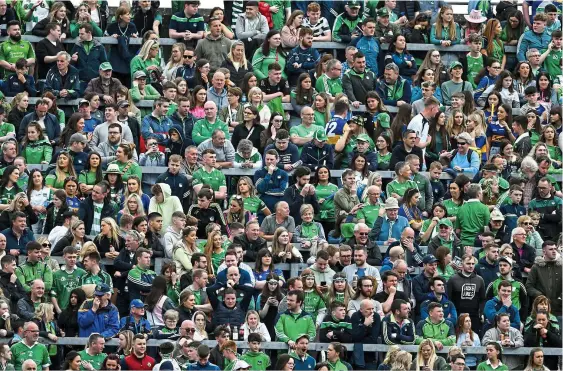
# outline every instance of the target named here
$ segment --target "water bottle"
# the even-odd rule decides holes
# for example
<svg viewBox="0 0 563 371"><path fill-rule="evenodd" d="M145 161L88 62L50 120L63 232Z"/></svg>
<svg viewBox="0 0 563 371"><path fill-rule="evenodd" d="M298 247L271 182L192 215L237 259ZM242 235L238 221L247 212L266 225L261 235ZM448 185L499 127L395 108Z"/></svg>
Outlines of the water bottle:
<svg viewBox="0 0 563 371"><path fill-rule="evenodd" d="M239 340L239 337L238 328L239 327L235 326L233 328L232 336L232 340L237 341Z"/></svg>

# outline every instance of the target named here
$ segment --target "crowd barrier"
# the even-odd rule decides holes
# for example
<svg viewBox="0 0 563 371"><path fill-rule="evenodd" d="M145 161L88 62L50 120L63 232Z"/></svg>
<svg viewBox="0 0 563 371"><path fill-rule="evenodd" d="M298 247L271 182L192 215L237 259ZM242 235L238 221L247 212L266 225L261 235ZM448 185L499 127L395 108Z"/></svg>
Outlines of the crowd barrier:
<svg viewBox="0 0 563 371"><path fill-rule="evenodd" d="M79 338L59 337L56 343L40 337L40 342L46 344L69 345L87 345L88 338ZM503 348L503 355L509 355L528 356L533 347L521 347L519 348ZM286 343L280 342L263 342L260 347L264 350L282 350L287 351L288 347ZM364 351L386 353L390 345L382 344L362 344ZM486 355L486 347L462 347L464 354L477 354ZM319 343L313 342L309 344L309 351L326 351L330 343ZM563 351L559 348L549 348L543 347L542 350L546 356L563 356ZM160 340L150 339L147 343L147 347L156 347L163 343L170 342L170 340ZM401 349L413 353L418 353L418 346L414 345L401 345ZM244 341L236 341L237 349L249 349L248 342ZM105 346L119 346L119 340L114 338L105 342ZM202 342L213 348L218 343L214 340L206 340ZM441 350L436 350L437 353L444 354L448 353L450 347L445 347ZM355 345L351 343L345 343L347 350L352 351ZM8 343L10 339L2 338L0 343Z"/></svg>

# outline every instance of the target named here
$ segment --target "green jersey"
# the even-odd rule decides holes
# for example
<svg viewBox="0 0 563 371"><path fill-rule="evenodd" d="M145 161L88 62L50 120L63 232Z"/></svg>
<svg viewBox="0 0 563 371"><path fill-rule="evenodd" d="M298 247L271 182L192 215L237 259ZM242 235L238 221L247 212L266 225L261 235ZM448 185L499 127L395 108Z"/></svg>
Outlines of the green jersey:
<svg viewBox="0 0 563 371"><path fill-rule="evenodd" d="M93 284L97 285L102 283L106 283L112 290L113 293L113 284L111 276L106 272L100 270L100 272L96 275L86 272L86 274L82 275L80 278L80 286L86 285L89 284Z"/></svg>
<svg viewBox="0 0 563 371"><path fill-rule="evenodd" d="M67 172L65 173L63 172L64 176L62 178L58 178L55 171L54 171L45 177L45 184L56 189L63 189L64 187L64 181L66 178L71 176L71 174Z"/></svg>
<svg viewBox="0 0 563 371"><path fill-rule="evenodd" d="M43 162L51 163L52 155L53 150L51 144L47 140L43 139L44 140L33 141L35 142L29 142L24 146L21 154L26 160L27 164L40 164Z"/></svg>
<svg viewBox="0 0 563 371"><path fill-rule="evenodd" d="M491 365L490 361L486 360L488 361L482 362L477 366L477 370L480 371L509 371L509 369L506 365L499 361L499 365L495 368Z"/></svg>
<svg viewBox="0 0 563 371"><path fill-rule="evenodd" d="M456 219L455 228L461 230L461 236L462 246L474 246L475 239L478 234L483 231L483 227L489 224L490 218L490 213L488 207L475 198L466 202L459 208Z"/></svg>
<svg viewBox="0 0 563 371"><path fill-rule="evenodd" d="M15 64L18 60L22 58L27 59L36 58L33 46L30 42L26 40L22 40L15 42L9 39L0 44L0 60L3 60L11 64ZM10 71L4 70L7 75L14 74L14 72Z"/></svg>
<svg viewBox="0 0 563 371"><path fill-rule="evenodd" d="M262 352L254 352L248 351L241 356L240 359L245 361L251 366L251 370L261 371L265 371L271 364L270 357Z"/></svg>
<svg viewBox="0 0 563 371"><path fill-rule="evenodd" d="M265 203L259 198L255 196L249 196L251 197L246 197L243 202L244 202L244 209L255 215L260 211L264 210L267 207Z"/></svg>
<svg viewBox="0 0 563 371"><path fill-rule="evenodd" d="M335 78L331 79L324 73L316 82L315 88L318 93L325 92L334 97L338 94L343 92L342 81L340 77Z"/></svg>
<svg viewBox="0 0 563 371"><path fill-rule="evenodd" d="M304 297L303 310L311 315L314 323L316 319L318 312L322 309L327 308L323 299L316 291L312 290L308 290L304 292Z"/></svg>
<svg viewBox="0 0 563 371"><path fill-rule="evenodd" d="M319 184L315 187L316 195L318 200L323 199L325 200L321 203L319 203L319 213L315 216L315 220L320 221L335 221L334 199L333 201L334 194L340 189L336 185L332 183L328 183L327 185L323 185Z"/></svg>
<svg viewBox="0 0 563 371"><path fill-rule="evenodd" d="M362 208L357 212L356 217L359 221L359 219L364 219L365 223L368 227L373 228L374 224L378 217L381 206L380 204L373 205L367 204L365 204L363 208Z"/></svg>
<svg viewBox="0 0 563 371"><path fill-rule="evenodd" d="M19 186L17 187L14 186L10 188L4 188L0 193L0 204L6 205L11 203L17 193L22 191L22 190Z"/></svg>
<svg viewBox="0 0 563 371"><path fill-rule="evenodd" d="M85 270L76 266L72 272L65 271L67 270L63 268L53 273L53 284L52 295L57 298L59 306L62 310L66 309L69 303L71 291L81 286L80 283L81 277L86 274Z"/></svg>
<svg viewBox="0 0 563 371"><path fill-rule="evenodd" d="M107 354L103 353L98 354L93 356L89 355L87 351L83 350L78 352L81 357L81 360L89 362L93 367L96 370L100 370L102 364L104 360L107 356ZM80 369L81 370L86 370L82 365Z"/></svg>
<svg viewBox="0 0 563 371"><path fill-rule="evenodd" d="M193 177L192 185L207 184L211 186L214 191L219 191L221 186L226 186L226 179L224 174L220 170L213 168L211 172L207 172L204 166L194 172Z"/></svg>
<svg viewBox="0 0 563 371"><path fill-rule="evenodd" d="M79 178L79 183L82 184L90 185L94 185L98 183L96 180L96 173L94 172L84 170L80 173Z"/></svg>
<svg viewBox="0 0 563 371"><path fill-rule="evenodd" d="M37 342L30 347L22 340L22 341L16 343L11 347L12 355L12 362L16 370L22 370L23 362L29 359L33 360L37 366L37 369L41 369L50 366L51 362L49 357L49 353L45 345L38 343Z"/></svg>
<svg viewBox="0 0 563 371"><path fill-rule="evenodd" d="M386 193L387 197L392 197L393 193L397 194L401 197L404 195L407 190L411 188L418 189L417 185L414 181L410 180L401 183L397 179L393 179L387 186L386 189Z"/></svg>
<svg viewBox="0 0 563 371"><path fill-rule="evenodd" d="M469 52L466 56L467 64L467 80L470 82L474 89L478 86L477 85L474 80L475 78L484 67L483 62L483 58L481 54L477 57L472 57Z"/></svg>
<svg viewBox="0 0 563 371"><path fill-rule="evenodd" d="M457 204L453 199L448 199L443 201L443 204L447 211L447 215L450 217L454 217L457 216L459 208L463 205L463 201L461 204Z"/></svg>
<svg viewBox="0 0 563 371"><path fill-rule="evenodd" d="M307 127L302 124L295 126L290 129L290 137L296 136L300 138L310 138L312 139L316 131L320 129L324 131L324 128L320 126L314 125L314 124ZM301 154L301 151L303 146L298 145L299 154Z"/></svg>
<svg viewBox="0 0 563 371"><path fill-rule="evenodd" d="M142 170L138 163L132 160L123 163L118 161L114 161L109 164L116 164L119 168L123 181L126 182L130 176L135 175L140 179L142 180Z"/></svg>
<svg viewBox="0 0 563 371"><path fill-rule="evenodd" d="M563 49L556 50L552 49L549 53L544 61L544 67L552 79L561 74L561 67L560 65L563 52Z"/></svg>
<svg viewBox="0 0 563 371"><path fill-rule="evenodd" d="M0 124L0 136L2 137L7 135L10 133L15 133L15 127L13 124L3 122L5 123Z"/></svg>

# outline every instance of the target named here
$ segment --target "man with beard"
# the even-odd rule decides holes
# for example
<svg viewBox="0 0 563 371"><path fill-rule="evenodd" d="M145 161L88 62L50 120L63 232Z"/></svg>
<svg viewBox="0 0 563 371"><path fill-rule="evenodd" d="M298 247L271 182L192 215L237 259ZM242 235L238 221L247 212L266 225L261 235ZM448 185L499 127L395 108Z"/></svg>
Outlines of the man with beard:
<svg viewBox="0 0 563 371"><path fill-rule="evenodd" d="M451 221L447 218L440 219L434 218L431 220L434 221L439 220L437 222L439 230L438 234L431 239L428 245L428 254L435 255L435 252L438 247L443 246L448 247L453 258L459 258L463 255L463 251L461 248L461 243L460 239L456 236L453 230L453 225Z"/></svg>
<svg viewBox="0 0 563 371"><path fill-rule="evenodd" d="M368 276L374 277L378 283L378 291L382 290L381 284L381 279L380 274L378 269L367 262L368 254L366 247L361 245L355 245L355 249L353 251L354 264L349 265L342 270L346 275L348 283L351 284L359 278L361 277ZM367 230L367 227L364 229Z"/></svg>
<svg viewBox="0 0 563 371"><path fill-rule="evenodd" d="M450 278L447 284L447 288L446 292L447 296L454 304L455 308L463 309L464 313L468 313L470 317L473 331L479 334L482 326L480 318L480 314L483 310L485 302L485 288L483 279L475 273L476 258L466 253L462 258L462 270Z"/></svg>
<svg viewBox="0 0 563 371"><path fill-rule="evenodd" d="M562 255L558 253L558 247L554 241L545 241L542 246L543 252L543 256L538 256L529 274L526 284L526 288L532 301L540 295L545 295L551 302L551 312L556 316L561 316L562 312L561 303L561 288L562 284L561 267L563 263Z"/></svg>
<svg viewBox="0 0 563 371"><path fill-rule="evenodd" d="M94 147L91 149L99 153L102 159L102 165L104 168L111 162L116 161L116 151L120 144L128 144L127 141L122 139L122 133L124 126L119 123L111 123L108 128L108 137L106 141L99 143L98 147ZM137 154L135 150L133 150L133 158L136 162L138 159Z"/></svg>
<svg viewBox="0 0 563 371"><path fill-rule="evenodd" d="M554 195L554 189L548 178L545 177L540 179L537 186L537 196L531 200L528 206L529 211L537 211L540 215L540 223L538 227L538 231L544 240L556 240L561 230L562 210L562 199Z"/></svg>
<svg viewBox="0 0 563 371"><path fill-rule="evenodd" d="M23 298L18 301L17 312L19 317L27 321L32 321L35 317L35 308L41 304L47 302L45 296L45 286L44 282L40 279L35 279L30 285L30 291L29 295Z"/></svg>
<svg viewBox="0 0 563 371"><path fill-rule="evenodd" d="M129 288L127 284L127 279L129 271L132 270L136 262L135 255L143 238L141 236L137 231L131 230L125 236L125 248L120 251L118 256L114 261L115 272L114 277L115 287L118 291L118 293L116 305L121 316L125 316L128 314L129 296Z"/></svg>
<svg viewBox="0 0 563 371"><path fill-rule="evenodd" d="M32 45L29 41L21 39L20 23L16 20L13 20L7 23L7 30L9 39L4 42L0 45L0 65L4 70L4 76L10 75L16 72L15 64L19 58L26 58L29 68L35 64L36 59L34 49Z"/></svg>
<svg viewBox="0 0 563 371"><path fill-rule="evenodd" d="M122 127L122 131L121 131L123 139L128 143L132 143L134 139L130 128L127 126L119 122L117 118L118 116L117 110L117 106L113 104L106 104L104 115L106 122L105 122L95 127L92 137L89 143L89 148L94 148L107 141L109 137L109 128L110 124L114 123L118 123Z"/></svg>
<svg viewBox="0 0 563 371"><path fill-rule="evenodd" d="M121 80L112 77L113 69L112 65L108 62L104 62L99 64L99 75L90 79L86 88L85 94L92 93L98 94L106 104L114 103L114 98L117 92L122 87ZM94 39L93 43L95 44L98 41ZM77 49L76 45L73 50L73 51Z"/></svg>
<svg viewBox="0 0 563 371"><path fill-rule="evenodd" d="M154 7L151 5L151 1L147 0L140 0L138 9L135 13L132 21L135 25L139 35L144 35L147 31L151 30L158 34L160 34L159 27L162 23L162 15L158 11L158 6Z"/></svg>
<svg viewBox="0 0 563 371"><path fill-rule="evenodd" d="M360 308L361 302L367 299L371 301L374 306L375 313L381 317L383 317L383 310L381 304L377 301L373 299L374 294L375 296L376 291L374 287L377 283L373 277L365 276L358 279L356 287L352 287L355 289L355 294L352 300L350 300L348 305L347 312L351 318Z"/></svg>
<svg viewBox="0 0 563 371"><path fill-rule="evenodd" d="M79 39L72 49L71 54L76 67L79 71L80 80L82 85L87 85L92 88L86 91L95 91L103 99L104 103L114 103L115 94L120 86L121 88L121 82L117 79L111 79L112 68L108 61L108 58L104 46L97 40L93 39L93 29L90 23L81 23L79 27ZM98 80L94 89L93 81Z"/></svg>
<svg viewBox="0 0 563 371"><path fill-rule="evenodd" d="M300 225L302 222L300 209L304 204L308 204L312 206L316 215L319 210L319 206L314 186L310 183L311 177L311 172L308 167L300 166L295 169L293 176L295 184L287 188L284 192L284 199L289 205L290 214L293 215L294 221L296 225Z"/></svg>
<svg viewBox="0 0 563 371"><path fill-rule="evenodd" d="M38 79L45 79L48 72L52 67L56 66L57 54L62 51L65 51L64 44L60 41L61 33L61 26L57 23L47 23L46 29L48 33L46 37L40 41L35 45L38 70Z"/></svg>
<svg viewBox="0 0 563 371"><path fill-rule="evenodd" d="M476 273L483 278L486 288L493 281L495 280L498 275L499 268L498 263L499 251L498 246L494 244L490 244L485 246L485 256L478 260L478 264L475 268Z"/></svg>
<svg viewBox="0 0 563 371"><path fill-rule="evenodd" d="M320 55L317 49L313 48L313 30L306 27L302 27L299 31L299 44L288 53L287 62L288 77L290 84L294 84L297 80L298 76L303 73L310 73L310 71L314 70L320 59Z"/></svg>
<svg viewBox="0 0 563 371"><path fill-rule="evenodd" d="M400 299L408 302L408 298L405 293L397 289L398 281L399 277L395 272L391 271L386 271L382 276L382 282L383 290L374 295L374 299L381 303L384 314L388 314L391 309L393 301Z"/></svg>
<svg viewBox="0 0 563 371"><path fill-rule="evenodd" d="M390 345L396 344L403 345L412 345L415 341L415 326L411 319L409 319L410 311L410 306L406 301L398 299L394 301L391 307L391 312L382 321L382 333L385 344Z"/></svg>
<svg viewBox="0 0 563 371"><path fill-rule="evenodd" d="M287 343L291 350L296 348L296 342L302 334L308 334L310 339L314 339L316 335L316 330L314 321L311 315L302 310L302 306L304 299L304 292L297 290L292 290L287 293L287 312L281 313L275 327L275 332L278 340Z"/></svg>

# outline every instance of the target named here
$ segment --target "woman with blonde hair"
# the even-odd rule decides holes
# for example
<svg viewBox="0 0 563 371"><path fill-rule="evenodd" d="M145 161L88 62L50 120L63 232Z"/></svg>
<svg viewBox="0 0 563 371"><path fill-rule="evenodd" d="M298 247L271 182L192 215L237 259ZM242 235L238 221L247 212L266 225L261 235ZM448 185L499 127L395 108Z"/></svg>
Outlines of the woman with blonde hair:
<svg viewBox="0 0 563 371"><path fill-rule="evenodd" d="M430 49L427 53L420 66L417 73L413 79L413 81L419 81L422 79L422 75L428 70L432 70L434 73L433 81L439 86L443 83L450 80L450 76L448 72L448 68L442 63L440 51L437 49Z"/></svg>
<svg viewBox="0 0 563 371"><path fill-rule="evenodd" d="M321 223L313 219L315 215L313 206L309 204L303 204L300 208L299 212L303 222L295 228L294 238L305 248L310 248L314 245L327 245L324 229Z"/></svg>
<svg viewBox="0 0 563 371"><path fill-rule="evenodd" d="M40 303L36 308L34 318L31 320L36 323L39 328L39 336L56 343L58 338L62 336L61 331L55 319L54 305L50 303ZM53 364L58 364L59 359L58 348L56 344L47 345L49 355Z"/></svg>
<svg viewBox="0 0 563 371"><path fill-rule="evenodd" d="M125 246L125 242L119 232L119 228L115 220L109 216L101 220L101 226L100 233L94 238L94 242L98 248L98 251L103 258L114 259L119 255L119 251Z"/></svg>
<svg viewBox="0 0 563 371"><path fill-rule="evenodd" d="M70 37L70 22L67 16L67 8L63 2L55 2L50 8L49 15L37 23L32 30L32 35L41 37L45 37L49 34L49 30L47 30L47 24L52 23L56 23L60 25L61 29L61 33L60 40L61 42L68 37Z"/></svg>
<svg viewBox="0 0 563 371"><path fill-rule="evenodd" d="M418 352L416 357L414 366L414 370L418 371L425 370L433 370L438 371L446 369L446 362L444 358L437 355L433 341L430 339L425 339L419 344Z"/></svg>
<svg viewBox="0 0 563 371"><path fill-rule="evenodd" d="M266 128L267 128L270 120L271 114L270 108L264 103L262 90L258 87L254 87L249 90L248 97L249 104L257 108L260 118L260 123Z"/></svg>
<svg viewBox="0 0 563 371"><path fill-rule="evenodd" d="M15 95L11 103L11 108L7 117L7 122L14 123L20 123L23 119L23 117L29 113L29 92L22 92Z"/></svg>
<svg viewBox="0 0 563 371"><path fill-rule="evenodd" d="M396 355L394 361L391 365L391 371L406 371L410 370L412 362L412 355L406 351L400 350Z"/></svg>
<svg viewBox="0 0 563 371"><path fill-rule="evenodd" d="M143 71L146 75L147 85L157 81L153 81L151 72L156 71L160 71L160 59L158 58L160 45L157 40L149 39L142 46L138 54L132 59L130 63L131 79L133 80L134 73L138 71Z"/></svg>
<svg viewBox="0 0 563 371"><path fill-rule="evenodd" d="M85 232L85 226L84 222L80 220L75 220L71 225L66 235L59 240L54 247L52 251L52 256L63 256L63 251L66 246L72 246L82 253L82 249L86 248L86 243L90 241ZM93 243L92 243L96 248L97 252L97 246Z"/></svg>
<svg viewBox="0 0 563 371"><path fill-rule="evenodd" d="M325 303L328 307L332 302L337 301L344 303L345 307L348 308L348 304L350 300L354 297L355 292L347 280L346 274L343 272L339 272L334 275L333 280L326 295L325 294L324 299Z"/></svg>
<svg viewBox="0 0 563 371"><path fill-rule="evenodd" d="M246 314L245 321L241 328L244 332L243 339L238 339L241 340L248 341L248 336L253 333L258 333L261 337L263 342L268 342L272 341L270 334L265 324L260 321L260 317L259 313L255 310L249 310Z"/></svg>
<svg viewBox="0 0 563 371"><path fill-rule="evenodd" d="M64 189L64 182L66 178L71 177L77 177L73 164L72 158L67 150L64 150L60 152L56 161L56 167L47 175L45 179L46 185L54 191L58 189Z"/></svg>
<svg viewBox="0 0 563 371"><path fill-rule="evenodd" d="M183 57L185 50L185 43L176 43L172 45L171 55L163 70L163 75L166 81L173 81L176 75L176 72L178 68L183 66Z"/></svg>
<svg viewBox="0 0 563 371"><path fill-rule="evenodd" d="M134 333L132 331L128 330L123 330L118 333L119 347L118 346L117 354L121 355L122 356L127 356L131 354L132 353Z"/></svg>
<svg viewBox="0 0 563 371"><path fill-rule="evenodd" d="M238 181L237 186L237 195L242 196L244 205L244 209L252 214L255 218L258 214L260 212L267 216L271 214L271 212L263 201L257 196L257 192L252 179L247 176L241 176Z"/></svg>
<svg viewBox="0 0 563 371"><path fill-rule="evenodd" d="M477 151L481 153L482 162L485 162L487 159L487 143L486 132L485 117L483 111L479 110L475 110L474 112L467 116L465 127L465 131L471 135L473 141L470 145L470 147L474 147Z"/></svg>
<svg viewBox="0 0 563 371"><path fill-rule="evenodd" d="M9 315L4 319L5 312L6 313L10 314L10 305L8 299L2 298L0 300L0 330L5 330L7 335L3 336L0 335L0 337L10 337L10 339L13 335L13 330L11 322L11 316Z"/></svg>
<svg viewBox="0 0 563 371"><path fill-rule="evenodd" d="M545 358L543 352L542 348L532 348L529 355L527 365L524 371L549 371L549 368L545 366L544 361Z"/></svg>
<svg viewBox="0 0 563 371"><path fill-rule="evenodd" d="M123 209L117 214L117 221L119 221L122 215L130 215L134 217L147 215L146 214L141 197L137 193L133 193L126 197L125 196L125 201L123 205Z"/></svg>
<svg viewBox="0 0 563 371"><path fill-rule="evenodd" d="M532 218L528 215L524 215L517 218L517 223L518 227L524 228L527 234L526 243L531 246L536 250L542 249L542 246L544 241L537 230L533 226Z"/></svg>
<svg viewBox="0 0 563 371"><path fill-rule="evenodd" d="M454 21L453 10L452 5L443 5L440 9L436 22L431 28L430 37L430 43L436 45L444 47L449 47L460 43L462 34L461 29L458 23ZM451 53L442 53L442 56L446 65L456 60L455 55Z"/></svg>
<svg viewBox="0 0 563 371"><path fill-rule="evenodd" d="M448 132L452 146L452 148L457 148L457 136L461 133L466 131L466 117L461 109L453 109L451 116L447 119L446 126L446 131Z"/></svg>
<svg viewBox="0 0 563 371"><path fill-rule="evenodd" d="M226 58L223 62L221 66L223 68L227 68L230 73L230 79L236 86L240 87L243 81L244 77L247 73L252 72L252 68L249 68L249 65L245 55L245 48L244 44L241 40L237 40L232 43L229 53L228 53Z"/></svg>
<svg viewBox="0 0 563 371"><path fill-rule="evenodd" d="M287 229L283 227L278 227L275 232L273 236L272 245L268 248L272 254L273 261L275 264L280 263L303 263L303 258L301 254L298 249L294 247L292 243L290 242L289 233Z"/></svg>
<svg viewBox="0 0 563 371"><path fill-rule="evenodd" d="M204 254L206 255L207 259L208 266L212 269L212 272L217 272L219 266L225 257L226 251L223 247L223 241L222 236L220 231L214 231L209 233L207 241L204 248Z"/></svg>
<svg viewBox="0 0 563 371"><path fill-rule="evenodd" d="M11 228L11 219L12 215L16 212L22 212L26 214L27 227L35 224L40 220L32 207L25 192L18 192L13 199L5 209L0 213L0 230Z"/></svg>
<svg viewBox="0 0 563 371"><path fill-rule="evenodd" d="M395 361L397 355L401 350L401 348L397 345L391 345L390 347L389 345L387 352L383 361L378 368L378 370L390 370L392 365Z"/></svg>
<svg viewBox="0 0 563 371"><path fill-rule="evenodd" d="M44 263L49 267L50 267L53 273L60 269L59 264L57 261L51 258L51 248L52 246L47 236L45 235L41 235L35 240L42 246L41 250L41 258Z"/></svg>
<svg viewBox="0 0 563 371"><path fill-rule="evenodd" d="M199 341L208 340L209 336L206 331L207 319L205 312L198 310L193 314L192 320L195 325L195 331L193 335L194 341Z"/></svg>

